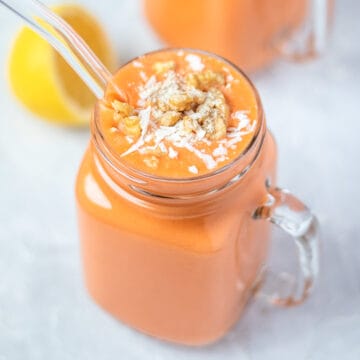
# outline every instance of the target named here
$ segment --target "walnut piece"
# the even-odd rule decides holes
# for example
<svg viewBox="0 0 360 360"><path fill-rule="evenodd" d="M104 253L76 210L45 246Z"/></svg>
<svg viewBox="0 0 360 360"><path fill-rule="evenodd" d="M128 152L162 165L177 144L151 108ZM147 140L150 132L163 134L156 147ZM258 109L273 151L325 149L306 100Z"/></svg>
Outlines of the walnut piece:
<svg viewBox="0 0 360 360"><path fill-rule="evenodd" d="M218 72L215 72L211 70L206 70L206 71L199 73L191 73L186 76L186 82L188 85L201 90L206 91L213 87L220 86L221 86L225 84L225 79L224 75Z"/></svg>
<svg viewBox="0 0 360 360"><path fill-rule="evenodd" d="M134 109L130 104L123 102L117 101L119 100L115 100L112 102L112 106L114 110L114 120L119 120L123 117L126 117L132 115L134 111Z"/></svg>
<svg viewBox="0 0 360 360"><path fill-rule="evenodd" d="M195 88L199 88L200 86L200 82L198 76L199 75L194 73L190 73L186 75L186 81L187 85Z"/></svg>
<svg viewBox="0 0 360 360"><path fill-rule="evenodd" d="M116 100L112 101L112 106L114 110L114 114L113 118L117 123L118 130L119 129L127 135L134 136L138 137L141 133L140 118L134 114L134 108L130 104L126 103Z"/></svg>
<svg viewBox="0 0 360 360"><path fill-rule="evenodd" d="M132 115L127 117L123 118L120 125L123 131L126 135L135 136L140 136L141 133L140 118L137 116Z"/></svg>
<svg viewBox="0 0 360 360"><path fill-rule="evenodd" d="M226 127L229 109L224 96L222 92L215 88L210 88L205 99L204 103L200 105L197 109L197 113L200 117L199 122L202 128L206 133L206 137L213 140L220 139L226 135Z"/></svg>
<svg viewBox="0 0 360 360"><path fill-rule="evenodd" d="M169 112L165 112L158 120L159 124L163 126L172 126L176 124L180 119L182 116L183 115L179 112L175 111L167 111Z"/></svg>
<svg viewBox="0 0 360 360"><path fill-rule="evenodd" d="M183 112L192 109L204 101L205 95L202 91L186 85L183 77L173 71L169 71L164 74L164 79L155 84L152 89L146 89L150 94L148 97L146 102L155 109L163 112L172 111Z"/></svg>
<svg viewBox="0 0 360 360"><path fill-rule="evenodd" d="M187 133L196 133L200 130L202 129L198 121L194 119L189 116L185 116L183 119L183 123L184 129Z"/></svg>
<svg viewBox="0 0 360 360"><path fill-rule="evenodd" d="M175 68L175 62L173 61L167 61L163 62L158 62L154 63L153 67L154 71L158 74L166 72L170 70L174 70Z"/></svg>
<svg viewBox="0 0 360 360"><path fill-rule="evenodd" d="M190 110L195 102L195 98L189 94L183 93L179 93L174 95L169 99L169 105L171 110L180 111Z"/></svg>

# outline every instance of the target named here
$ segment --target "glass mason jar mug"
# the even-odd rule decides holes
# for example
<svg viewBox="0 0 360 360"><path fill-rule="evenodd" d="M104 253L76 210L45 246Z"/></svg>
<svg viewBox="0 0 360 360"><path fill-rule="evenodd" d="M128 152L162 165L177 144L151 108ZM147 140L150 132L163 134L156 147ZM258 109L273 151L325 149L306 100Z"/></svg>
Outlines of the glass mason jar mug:
<svg viewBox="0 0 360 360"><path fill-rule="evenodd" d="M197 48L216 53L232 61L247 71L256 70L268 64L277 57L282 56L295 60L301 60L312 57L323 51L325 44L333 8L333 0L189 0L144 0L144 7L146 16L153 28L168 45L178 47L188 47Z"/></svg>
<svg viewBox="0 0 360 360"><path fill-rule="evenodd" d="M96 106L92 121L92 137L79 171L76 188L80 234L87 287L93 298L105 309L124 322L146 333L163 339L190 345L205 344L216 340L226 333L238 318L248 300L259 285L259 278L266 261L270 237L270 223L274 223L293 237L298 247L301 277L293 293L284 298L269 294L271 302L281 305L292 305L300 303L308 296L317 273L317 221L308 208L288 192L276 187L276 147L273 137L267 129L260 99L250 81L236 67L254 91L259 111L253 138L245 150L228 165L207 174L182 179L161 177L145 173L126 165L119 156L114 153L102 133L100 103Z"/></svg>

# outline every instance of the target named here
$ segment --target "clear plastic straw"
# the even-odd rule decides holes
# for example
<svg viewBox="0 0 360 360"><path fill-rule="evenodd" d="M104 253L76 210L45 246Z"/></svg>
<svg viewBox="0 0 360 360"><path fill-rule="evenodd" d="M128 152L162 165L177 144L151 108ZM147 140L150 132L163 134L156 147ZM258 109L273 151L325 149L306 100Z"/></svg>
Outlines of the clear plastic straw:
<svg viewBox="0 0 360 360"><path fill-rule="evenodd" d="M74 70L98 99L102 99L107 84L111 81L112 75L84 41L67 22L53 12L47 7L37 0L0 0L0 3L19 16L26 21L31 28L45 39L48 43L52 45ZM114 89L118 92L120 98L124 98L124 94L112 84Z"/></svg>

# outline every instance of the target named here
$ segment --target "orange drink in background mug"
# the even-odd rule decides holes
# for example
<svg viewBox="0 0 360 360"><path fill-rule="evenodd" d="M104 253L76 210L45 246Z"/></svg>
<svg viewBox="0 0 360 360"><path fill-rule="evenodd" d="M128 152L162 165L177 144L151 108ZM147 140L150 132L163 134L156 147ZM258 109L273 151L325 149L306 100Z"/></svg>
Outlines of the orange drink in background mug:
<svg viewBox="0 0 360 360"><path fill-rule="evenodd" d="M305 59L315 55L323 50L326 38L330 16L333 6L333 0L169 0L144 0L145 13L152 27L168 45L178 47L192 47L214 52L232 61L247 71L258 69L273 61L276 57L283 56L297 60Z"/></svg>
<svg viewBox="0 0 360 360"><path fill-rule="evenodd" d="M269 294L271 302L282 305L300 304L310 292L317 272L317 221L308 208L289 192L276 187L276 147L273 137L267 128L260 98L250 80L236 67L222 58L202 51L186 49L174 49L150 53L134 59L119 69L111 81L126 94L126 99L119 99L111 84L107 88L104 100L97 103L92 118L92 138L79 170L76 187L79 225L87 288L96 302L126 324L155 337L188 345L198 345L212 342L223 336L239 317L246 303L259 285L259 278L266 262L270 237L270 223L276 224L293 238L299 250L300 276L295 292L284 298Z"/></svg>

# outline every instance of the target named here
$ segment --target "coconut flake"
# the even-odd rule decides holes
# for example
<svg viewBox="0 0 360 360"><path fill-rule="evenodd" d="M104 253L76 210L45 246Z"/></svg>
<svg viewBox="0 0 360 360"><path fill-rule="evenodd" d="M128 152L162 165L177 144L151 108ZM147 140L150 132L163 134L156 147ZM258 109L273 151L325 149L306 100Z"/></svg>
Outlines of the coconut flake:
<svg viewBox="0 0 360 360"><path fill-rule="evenodd" d="M151 94L156 91L157 87L156 84L156 79L155 75L152 75L143 87L140 87L140 90L139 95L140 99L144 100L150 97Z"/></svg>
<svg viewBox="0 0 360 360"><path fill-rule="evenodd" d="M140 71L140 73L139 73L141 78L142 78L143 81L147 81L148 79L148 77L144 71Z"/></svg>
<svg viewBox="0 0 360 360"><path fill-rule="evenodd" d="M178 152L177 151L172 148L174 147L169 146L168 151L168 155L170 159L174 159L177 158L178 154Z"/></svg>
<svg viewBox="0 0 360 360"><path fill-rule="evenodd" d="M248 115L248 111L237 111L233 113L232 112L231 117L240 121L239 122L238 129L240 126L241 123L241 127L247 126L250 122Z"/></svg>
<svg viewBox="0 0 360 360"><path fill-rule="evenodd" d="M130 144L134 143L134 138L130 136L125 136L126 141Z"/></svg>
<svg viewBox="0 0 360 360"><path fill-rule="evenodd" d="M214 149L212 153L213 156L216 157L227 155L228 151L227 150L224 146L224 145L220 143L217 148Z"/></svg>
<svg viewBox="0 0 360 360"><path fill-rule="evenodd" d="M200 57L196 55L192 54L188 54L185 58L185 59L188 63L190 67L193 71L201 71L203 70L205 66L202 62Z"/></svg>
<svg viewBox="0 0 360 360"><path fill-rule="evenodd" d="M220 163L218 162L222 162L228 159L229 158L225 156L221 156L217 158L217 162Z"/></svg>
<svg viewBox="0 0 360 360"><path fill-rule="evenodd" d="M212 156L208 154L204 154L199 150L190 144L185 144L184 148L185 147L188 150L192 152L203 161L206 167L210 170L216 167L217 165L217 163Z"/></svg>
<svg viewBox="0 0 360 360"><path fill-rule="evenodd" d="M194 174L198 174L198 168L194 165L188 167L189 172L190 172Z"/></svg>
<svg viewBox="0 0 360 360"><path fill-rule="evenodd" d="M167 153L168 151L164 143L162 142L160 142L158 146L159 146L160 151L163 153Z"/></svg>
<svg viewBox="0 0 360 360"><path fill-rule="evenodd" d="M229 83L233 81L234 79L234 77L230 74L229 73L226 77L226 81Z"/></svg>
<svg viewBox="0 0 360 360"><path fill-rule="evenodd" d="M139 61L136 60L132 62L133 66L137 68L141 68L145 66Z"/></svg>

